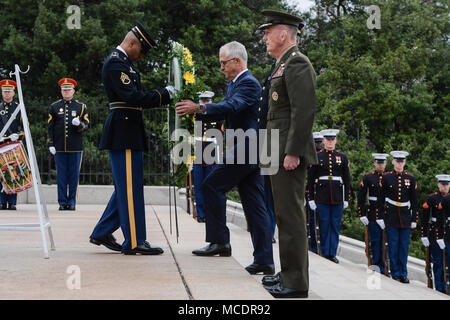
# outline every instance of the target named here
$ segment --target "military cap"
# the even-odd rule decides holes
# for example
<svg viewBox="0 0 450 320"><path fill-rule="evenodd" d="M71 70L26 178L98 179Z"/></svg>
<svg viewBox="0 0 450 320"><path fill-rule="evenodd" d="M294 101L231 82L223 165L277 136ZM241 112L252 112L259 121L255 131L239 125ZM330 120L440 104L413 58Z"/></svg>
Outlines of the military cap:
<svg viewBox="0 0 450 320"><path fill-rule="evenodd" d="M396 161L401 161L399 162L405 161L406 157L410 154L408 152L404 151L392 151L390 153Z"/></svg>
<svg viewBox="0 0 450 320"><path fill-rule="evenodd" d="M320 133L325 139L328 138L335 138L339 132L339 130L337 129L327 129L320 131Z"/></svg>
<svg viewBox="0 0 450 320"><path fill-rule="evenodd" d="M313 137L316 142L322 141L323 137L323 135L319 132L313 132Z"/></svg>
<svg viewBox="0 0 450 320"><path fill-rule="evenodd" d="M380 153L372 153L372 155L377 163L382 163L386 162L388 156L389 156L388 154Z"/></svg>
<svg viewBox="0 0 450 320"><path fill-rule="evenodd" d="M73 89L77 86L77 82L73 79L69 78L63 78L59 80L58 84L61 88L61 90L68 90Z"/></svg>
<svg viewBox="0 0 450 320"><path fill-rule="evenodd" d="M141 43L142 47L142 51L145 55L151 48L157 48L158 46L156 42L155 42L144 28L142 24L138 21L135 26L131 30L133 33Z"/></svg>
<svg viewBox="0 0 450 320"><path fill-rule="evenodd" d="M0 86L3 92L4 91L6 92L11 91L15 91L13 90L17 87L17 83L14 81L9 79L5 79L1 81L0 82Z"/></svg>
<svg viewBox="0 0 450 320"><path fill-rule="evenodd" d="M202 91L204 92L200 92L199 97L199 99L208 100L212 99L213 96L214 98L214 92L210 91Z"/></svg>
<svg viewBox="0 0 450 320"><path fill-rule="evenodd" d="M265 9L260 12L266 17L266 19L263 24L258 27L259 30L264 30L264 29L273 25L280 25L278 24L294 26L300 30L304 25L302 19L298 17L285 12L273 10L269 10Z"/></svg>
<svg viewBox="0 0 450 320"><path fill-rule="evenodd" d="M444 174L439 174L441 175L436 175L436 177L440 183L445 184L449 184L450 182L450 175Z"/></svg>

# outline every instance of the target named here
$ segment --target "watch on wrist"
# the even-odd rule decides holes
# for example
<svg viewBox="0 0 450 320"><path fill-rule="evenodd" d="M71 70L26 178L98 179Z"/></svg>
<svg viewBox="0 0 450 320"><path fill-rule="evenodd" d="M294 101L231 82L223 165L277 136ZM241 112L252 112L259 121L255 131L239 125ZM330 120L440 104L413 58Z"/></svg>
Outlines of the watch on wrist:
<svg viewBox="0 0 450 320"><path fill-rule="evenodd" d="M205 113L206 109L206 105L204 104L199 104L199 111L203 113Z"/></svg>

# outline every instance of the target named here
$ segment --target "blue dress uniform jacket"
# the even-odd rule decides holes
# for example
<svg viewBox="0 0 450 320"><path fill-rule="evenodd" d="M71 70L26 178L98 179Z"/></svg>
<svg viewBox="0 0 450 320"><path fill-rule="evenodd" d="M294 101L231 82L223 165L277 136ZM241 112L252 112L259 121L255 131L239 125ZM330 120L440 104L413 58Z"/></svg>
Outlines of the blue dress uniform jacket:
<svg viewBox="0 0 450 320"><path fill-rule="evenodd" d="M383 174L381 183L382 189L382 193L379 202L379 215L380 219L384 219L386 226L390 226L398 228L410 228L413 221L417 223L418 217L417 213L418 207L417 184L414 176L405 172L399 173L392 171Z"/></svg>
<svg viewBox="0 0 450 320"><path fill-rule="evenodd" d="M444 199L447 194L444 195L440 193L433 193L428 196L422 207L423 209L420 215L420 229L421 237L428 237L430 243L435 244L437 239L443 239L444 235L445 218L445 214L443 204Z"/></svg>
<svg viewBox="0 0 450 320"><path fill-rule="evenodd" d="M136 68L125 54L117 49L113 49L111 53L105 60L102 71L102 80L109 103L110 111L105 122L102 135L98 149L117 150L123 150L128 149L141 151L146 150L146 138L142 113L142 108L156 108L168 104L170 100L169 92L164 88L148 91L142 91L141 83L139 74Z"/></svg>
<svg viewBox="0 0 450 320"><path fill-rule="evenodd" d="M62 99L55 102L49 107L48 132L48 147L54 146L57 152L79 152L83 150L82 132L88 128L89 124L88 112L85 104L73 99L69 101ZM72 120L76 117L80 118L80 125L75 127L72 123Z"/></svg>
<svg viewBox="0 0 450 320"><path fill-rule="evenodd" d="M450 194L449 194L443 198L442 204L444 212L444 238L447 250L450 246ZM449 255L447 255L447 259L450 259Z"/></svg>
<svg viewBox="0 0 450 320"><path fill-rule="evenodd" d="M357 204L358 217L367 216L370 222L374 222L379 219L378 214L378 206L377 208L378 199L381 195L381 186L380 186L383 173L374 171L375 172L370 172L365 175L362 180L358 191L357 200L358 206ZM369 206L367 206L366 198L368 195L368 199Z"/></svg>
<svg viewBox="0 0 450 320"><path fill-rule="evenodd" d="M308 201L313 200L317 203L332 205L341 204L345 201L349 201L350 195L350 177L349 162L345 154L336 150L330 151L322 150L317 153L318 161L318 165L312 165L308 174Z"/></svg>
<svg viewBox="0 0 450 320"><path fill-rule="evenodd" d="M0 130L2 130L7 122L10 118L12 113L15 111L18 106L17 102L13 101L9 103L5 103L4 100L0 105ZM11 124L7 131L6 131L4 136L9 136L14 133L19 133L20 119L20 112L19 112L16 117Z"/></svg>

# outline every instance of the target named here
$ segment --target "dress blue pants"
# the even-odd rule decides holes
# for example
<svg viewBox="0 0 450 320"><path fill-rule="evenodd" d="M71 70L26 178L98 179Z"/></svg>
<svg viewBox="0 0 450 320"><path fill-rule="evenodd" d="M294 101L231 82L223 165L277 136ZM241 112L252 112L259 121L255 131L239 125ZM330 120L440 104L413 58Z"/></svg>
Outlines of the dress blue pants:
<svg viewBox="0 0 450 320"><path fill-rule="evenodd" d="M410 237L411 228L397 228L388 226L386 229L388 241L389 253L390 264L391 272L392 277L407 277L407 262L409 249Z"/></svg>
<svg viewBox="0 0 450 320"><path fill-rule="evenodd" d="M379 267L380 273L385 273L385 267L383 259L383 242L382 233L383 231L379 225L375 222L369 222L368 228L369 230L369 237L371 249L372 259L372 265Z"/></svg>
<svg viewBox="0 0 450 320"><path fill-rule="evenodd" d="M79 179L80 168L82 156L82 152L57 152L55 155L55 159L57 174L58 202L60 206L67 206L65 205L75 206Z"/></svg>
<svg viewBox="0 0 450 320"><path fill-rule="evenodd" d="M432 258L433 268L433 272L435 287L436 291L445 292L446 290L446 286L444 274L445 270L444 271L443 256L443 250L435 243L430 244L430 249ZM449 252L449 247L447 246L443 249L446 250L447 260L447 266L449 260L448 256Z"/></svg>
<svg viewBox="0 0 450 320"><path fill-rule="evenodd" d="M90 238L101 238L112 233L120 227L123 233L125 241L122 245L122 252L127 252L146 241L145 211L143 190L144 185L143 178L143 155L142 151L132 151L128 149L124 151L109 151L113 179L115 189L101 218L95 227Z"/></svg>
<svg viewBox="0 0 450 320"><path fill-rule="evenodd" d="M264 193L266 209L268 213L270 220L270 229L271 227L272 240L274 237L276 225L276 219L273 207L272 191L271 187L270 178L269 176L263 176L264 182Z"/></svg>
<svg viewBox="0 0 450 320"><path fill-rule="evenodd" d="M4 192L1 192L0 195L0 205L4 205L8 204L12 205L16 205L17 198L17 194L8 194ZM1 189L1 185L0 187Z"/></svg>
<svg viewBox="0 0 450 320"><path fill-rule="evenodd" d="M254 249L254 263L261 264L273 264L272 239L272 234L270 220L264 201L264 187L263 178L257 165L237 164L220 164L211 172L205 180L203 186L203 194L206 200L205 204L206 224L206 242L221 244L226 244L230 242L230 237L229 230L226 224L226 192L230 191L234 186L237 186L245 215L247 219Z"/></svg>
<svg viewBox="0 0 450 320"><path fill-rule="evenodd" d="M203 192L203 183L205 178L212 172L216 165L195 165L194 163L193 170L193 180L194 190L196 209L196 214L198 218L205 218L205 208Z"/></svg>
<svg viewBox="0 0 450 320"><path fill-rule="evenodd" d="M317 212L319 223L320 247L322 256L330 256L334 257L336 254L339 242L340 228L343 215L343 204L331 205L317 203Z"/></svg>

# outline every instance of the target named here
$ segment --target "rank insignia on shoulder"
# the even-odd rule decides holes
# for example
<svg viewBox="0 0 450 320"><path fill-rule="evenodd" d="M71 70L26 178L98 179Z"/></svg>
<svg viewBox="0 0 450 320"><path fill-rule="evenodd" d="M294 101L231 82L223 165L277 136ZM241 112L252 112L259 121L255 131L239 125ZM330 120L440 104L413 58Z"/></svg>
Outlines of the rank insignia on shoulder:
<svg viewBox="0 0 450 320"><path fill-rule="evenodd" d="M130 65L130 69L129 72L132 73L136 73Z"/></svg>
<svg viewBox="0 0 450 320"><path fill-rule="evenodd" d="M121 76L120 78L123 84L127 85L130 84L131 81L128 75L123 72L121 72Z"/></svg>
<svg viewBox="0 0 450 320"><path fill-rule="evenodd" d="M282 77L284 73L285 65L286 64L281 64L280 66L273 75L272 78L273 80L273 78Z"/></svg>
<svg viewBox="0 0 450 320"><path fill-rule="evenodd" d="M111 57L119 57L119 56L118 52L113 52L111 55Z"/></svg>

